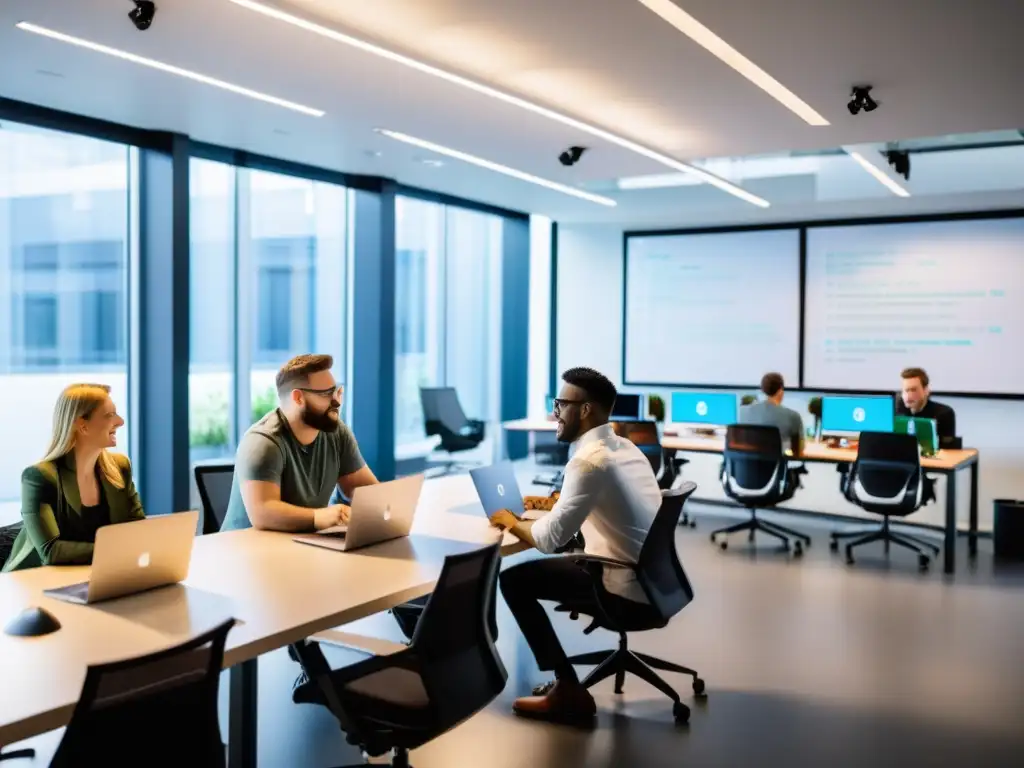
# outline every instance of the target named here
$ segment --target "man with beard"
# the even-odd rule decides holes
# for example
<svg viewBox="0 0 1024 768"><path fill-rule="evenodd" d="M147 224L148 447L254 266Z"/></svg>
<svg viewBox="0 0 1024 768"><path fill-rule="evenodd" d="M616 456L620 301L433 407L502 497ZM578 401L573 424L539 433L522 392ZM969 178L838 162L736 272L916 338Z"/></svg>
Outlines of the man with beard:
<svg viewBox="0 0 1024 768"><path fill-rule="evenodd" d="M285 532L312 532L348 522L349 506L329 503L336 487L349 499L356 487L378 483L377 479L364 461L352 432L340 420L339 413L343 389L336 383L331 371L333 360L329 355L303 355L292 359L281 368L276 377L279 408L266 415L246 432L237 449L234 476L229 505L221 531L252 527Z"/></svg>
<svg viewBox="0 0 1024 768"><path fill-rule="evenodd" d="M525 520L504 509L491 517L492 524L509 531L544 554L551 554L567 543L582 526L586 539L586 553L636 564L643 544L661 504L661 492L648 459L631 441L617 436L608 422L616 397L616 388L605 376L589 368L574 368L563 374L564 385L554 404L558 440L572 444L571 458L565 470L563 488L552 510L535 522ZM583 612L595 601L593 578L570 557L539 558L505 569L499 578L502 592L542 671L554 671L556 682L535 692L541 694L516 700L513 710L520 716L553 721L586 724L595 718L595 701L579 680L540 601L559 602ZM648 601L632 570L606 567L603 578L609 601L621 601L627 611L631 603Z"/></svg>

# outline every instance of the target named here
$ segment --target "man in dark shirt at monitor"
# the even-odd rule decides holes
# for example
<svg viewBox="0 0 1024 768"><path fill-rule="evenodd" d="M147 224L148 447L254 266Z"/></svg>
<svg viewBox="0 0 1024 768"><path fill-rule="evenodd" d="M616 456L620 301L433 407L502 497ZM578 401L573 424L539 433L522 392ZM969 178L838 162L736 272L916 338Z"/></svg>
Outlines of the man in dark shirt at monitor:
<svg viewBox="0 0 1024 768"><path fill-rule="evenodd" d="M783 448L791 450L793 456L800 456L803 450L804 438L804 425L799 413L782 405L784 394L784 379L781 374L773 372L763 375L761 382L762 399L754 403L740 408L739 423L778 427L783 439Z"/></svg>
<svg viewBox="0 0 1024 768"><path fill-rule="evenodd" d="M901 395L896 404L896 415L931 419L935 421L940 444L947 443L956 437L956 422L954 410L950 406L931 400L928 374L923 368L912 367L902 370L901 375L902 382Z"/></svg>

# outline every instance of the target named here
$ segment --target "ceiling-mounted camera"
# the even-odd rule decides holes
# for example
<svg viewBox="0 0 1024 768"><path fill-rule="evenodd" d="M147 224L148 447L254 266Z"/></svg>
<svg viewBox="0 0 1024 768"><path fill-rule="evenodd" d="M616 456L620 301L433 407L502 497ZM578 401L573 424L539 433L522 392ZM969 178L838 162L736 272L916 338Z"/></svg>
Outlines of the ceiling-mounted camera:
<svg viewBox="0 0 1024 768"><path fill-rule="evenodd" d="M852 115L857 115L860 111L871 112L878 108L878 103L870 95L873 86L867 85L862 86L855 86L852 88L851 99L846 106Z"/></svg>
<svg viewBox="0 0 1024 768"><path fill-rule="evenodd" d="M895 173L901 176L909 182L910 168L910 159L908 151L890 150L885 153L887 161Z"/></svg>
<svg viewBox="0 0 1024 768"><path fill-rule="evenodd" d="M564 166L572 166L578 162L586 150L586 147L573 146L561 153L558 158L560 163Z"/></svg>
<svg viewBox="0 0 1024 768"><path fill-rule="evenodd" d="M134 0L135 8L127 14L135 27L140 31L148 30L152 23L157 9L155 2L148 0Z"/></svg>

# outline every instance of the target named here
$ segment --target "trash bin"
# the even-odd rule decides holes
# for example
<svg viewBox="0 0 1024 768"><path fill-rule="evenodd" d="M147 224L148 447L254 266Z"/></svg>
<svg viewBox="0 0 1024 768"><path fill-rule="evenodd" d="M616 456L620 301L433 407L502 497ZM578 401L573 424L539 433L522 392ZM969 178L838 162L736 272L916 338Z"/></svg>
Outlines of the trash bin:
<svg viewBox="0 0 1024 768"><path fill-rule="evenodd" d="M1024 501L1018 500L998 499L993 501L994 507L994 519L993 528L994 550L995 556L1000 559L1024 561Z"/></svg>

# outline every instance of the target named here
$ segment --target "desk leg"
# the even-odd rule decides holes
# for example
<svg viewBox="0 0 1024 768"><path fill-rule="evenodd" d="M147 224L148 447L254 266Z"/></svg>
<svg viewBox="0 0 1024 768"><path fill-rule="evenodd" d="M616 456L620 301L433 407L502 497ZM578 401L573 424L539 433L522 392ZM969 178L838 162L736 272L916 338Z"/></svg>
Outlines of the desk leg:
<svg viewBox="0 0 1024 768"><path fill-rule="evenodd" d="M944 547L944 574L955 574L956 545L957 541L956 510L957 495L956 486L956 471L946 473L946 511Z"/></svg>
<svg viewBox="0 0 1024 768"><path fill-rule="evenodd" d="M258 658L254 658L230 668L228 756L228 768L254 768L257 764L258 667Z"/></svg>
<svg viewBox="0 0 1024 768"><path fill-rule="evenodd" d="M969 518L969 554L971 558L976 558L977 554L978 534L978 505L979 483L979 464L980 458L976 458L974 462L970 466L970 480L971 484Z"/></svg>

